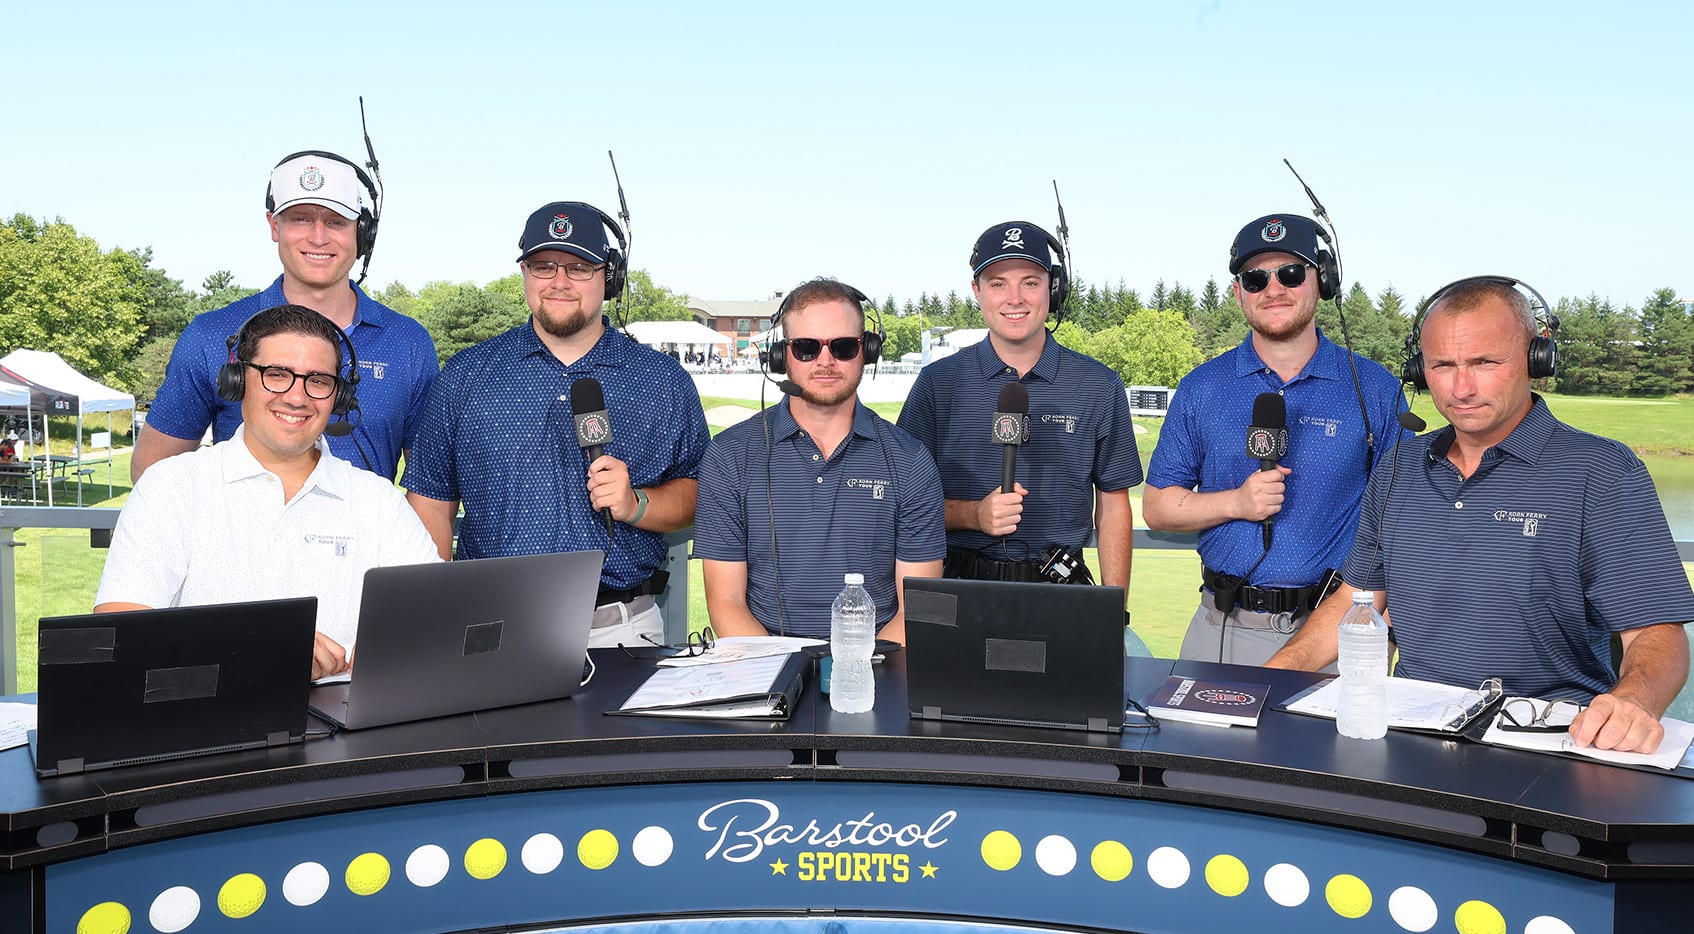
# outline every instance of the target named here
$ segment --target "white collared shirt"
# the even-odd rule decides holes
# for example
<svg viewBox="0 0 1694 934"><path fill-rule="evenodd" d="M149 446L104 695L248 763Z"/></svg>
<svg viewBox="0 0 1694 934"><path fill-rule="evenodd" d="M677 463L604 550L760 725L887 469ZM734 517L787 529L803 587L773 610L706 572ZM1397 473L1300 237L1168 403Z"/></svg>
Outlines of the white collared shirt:
<svg viewBox="0 0 1694 934"><path fill-rule="evenodd" d="M320 460L295 497L285 503L280 479L259 464L245 444L243 427L228 441L159 461L138 480L119 516L95 604L121 602L153 607L199 605L305 596L319 597L317 630L345 646L354 643L364 574L373 567L440 561L435 544L399 489L381 476L356 468L331 454L320 436Z"/></svg>

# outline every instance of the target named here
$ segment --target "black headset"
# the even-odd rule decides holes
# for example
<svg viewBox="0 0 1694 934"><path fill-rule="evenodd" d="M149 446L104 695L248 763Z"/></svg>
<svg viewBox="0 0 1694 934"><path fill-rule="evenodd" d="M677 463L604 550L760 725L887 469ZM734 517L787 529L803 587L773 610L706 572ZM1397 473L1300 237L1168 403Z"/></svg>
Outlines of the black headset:
<svg viewBox="0 0 1694 934"><path fill-rule="evenodd" d="M356 230L356 255L368 259L374 248L381 212L379 193L377 186L370 176L359 165L334 153L318 150L306 150L286 155L272 170L290 161L305 156L317 156L344 164L352 168L359 181L371 197L371 205L361 205ZM276 201L268 180L265 196L265 206L267 213L274 214Z"/></svg>
<svg viewBox="0 0 1694 934"><path fill-rule="evenodd" d="M230 359L219 368L216 380L216 392L219 397L229 402L240 402L244 399L247 364L237 358L238 349L245 338L248 327L263 310L245 320L240 328L225 341ZM346 365L347 377L340 379L331 414L344 419L359 408L356 396L356 386L360 379L358 361L355 349L345 332L333 322L324 317L325 322L334 330L347 352ZM326 433L338 435L345 433L326 429Z"/></svg>
<svg viewBox="0 0 1694 934"><path fill-rule="evenodd" d="M1055 327L1063 320L1066 302L1069 296L1070 285L1067 270L1069 260L1068 253L1061 241L1038 225L1027 222L1016 222L1018 227L1039 234L1047 245L1052 256L1056 258L1047 268L1050 278L1049 288L1050 294L1049 318ZM973 280L978 274L977 269L980 256L980 250L974 245L969 264L973 271Z"/></svg>
<svg viewBox="0 0 1694 934"><path fill-rule="evenodd" d="M1405 340L1406 356L1401 375L1403 381L1411 384L1418 389L1427 390L1428 386L1421 343L1421 329L1428 312L1447 293L1467 285L1486 282L1526 290L1534 299L1530 306L1533 314L1537 306L1541 311L1535 316L1539 333L1531 339L1528 349L1528 374L1531 379L1554 377L1557 373L1556 340L1561 323L1537 290L1522 281L1503 276L1483 275L1460 279L1439 288L1418 307L1409 333Z"/></svg>
<svg viewBox="0 0 1694 934"><path fill-rule="evenodd" d="M880 312L867 296L859 290L845 283L836 283L843 287L858 305L862 317L869 316L874 317L874 330L868 329L861 333L862 358L866 365L878 363L885 339L880 320ZM786 353L789 341L785 338L771 342L767 356L767 365L771 373L781 375L786 374ZM780 326L796 292L791 290L782 300L771 319L772 330Z"/></svg>
<svg viewBox="0 0 1694 934"><path fill-rule="evenodd" d="M558 202L562 204L590 211L597 215L604 227L612 233L617 243L616 247L608 247L605 263L606 267L605 298L616 300L620 298L627 282L627 262L628 242L624 231L612 217L596 207L584 202ZM524 247L523 238L521 234L518 245L521 254Z"/></svg>

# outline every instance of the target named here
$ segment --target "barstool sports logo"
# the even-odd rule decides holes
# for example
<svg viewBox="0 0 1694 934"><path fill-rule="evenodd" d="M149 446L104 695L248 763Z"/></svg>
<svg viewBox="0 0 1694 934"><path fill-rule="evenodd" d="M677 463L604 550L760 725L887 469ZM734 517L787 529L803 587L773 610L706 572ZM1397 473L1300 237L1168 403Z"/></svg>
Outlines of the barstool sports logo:
<svg viewBox="0 0 1694 934"><path fill-rule="evenodd" d="M787 818L776 803L762 798L741 798L714 804L701 812L695 824L712 839L703 859L764 866L770 876L784 876L799 882L833 883L904 884L914 879L936 878L939 867L933 858L948 843L947 828L959 817L956 810L941 811L927 822L896 823L879 819L873 809L851 819Z"/></svg>

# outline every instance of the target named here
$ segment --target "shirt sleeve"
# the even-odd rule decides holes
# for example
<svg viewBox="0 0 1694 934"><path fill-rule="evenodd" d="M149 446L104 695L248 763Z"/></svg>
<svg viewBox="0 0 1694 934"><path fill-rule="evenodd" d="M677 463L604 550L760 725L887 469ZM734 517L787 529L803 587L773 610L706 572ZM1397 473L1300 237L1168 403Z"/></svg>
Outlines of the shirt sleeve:
<svg viewBox="0 0 1694 934"><path fill-rule="evenodd" d="M383 513L382 527L390 532L381 541L380 566L438 563L442 560L436 545L419 517L398 489L389 486L380 500Z"/></svg>
<svg viewBox="0 0 1694 934"><path fill-rule="evenodd" d="M416 326L419 334L414 351L417 357L413 368L415 374L402 436L402 446L409 451L415 448L414 441L432 388L440 372L439 358L431 337L421 324Z"/></svg>
<svg viewBox="0 0 1694 934"><path fill-rule="evenodd" d="M704 417L703 407L691 376L677 366L676 371L675 396L675 410L681 422L673 443L671 465L662 476L664 480L680 478L698 478L701 470L702 460L712 439Z"/></svg>
<svg viewBox="0 0 1694 934"><path fill-rule="evenodd" d="M745 500L746 490L735 464L741 460L742 446L734 443L728 431L713 439L699 463L698 476L699 487L694 530L694 555L704 559L728 561L746 561L748 557Z"/></svg>
<svg viewBox="0 0 1694 934"><path fill-rule="evenodd" d="M897 560L910 563L938 560L946 557L946 542L943 489L936 464L927 451L914 445L907 458L909 472L898 519L896 553Z"/></svg>
<svg viewBox="0 0 1694 934"><path fill-rule="evenodd" d="M459 414L463 407L458 390L463 368L456 370L450 366L434 380L418 419L401 484L406 489L426 498L448 502L461 500L456 465ZM424 443L416 443L417 438L425 439Z"/></svg>
<svg viewBox="0 0 1694 934"><path fill-rule="evenodd" d="M185 328L173 348L164 379L147 413L146 427L182 440L199 440L211 425L218 408L215 386L217 367L221 366L221 359L208 357L207 327L196 317ZM216 345L223 347L221 338Z"/></svg>
<svg viewBox="0 0 1694 934"><path fill-rule="evenodd" d="M187 576L189 559L187 518L195 508L191 495L172 496L170 486L178 465L162 462L146 472L131 491L119 515L94 603L132 603L152 608L170 607L176 604Z"/></svg>
<svg viewBox="0 0 1694 934"><path fill-rule="evenodd" d="M1396 465L1391 463L1387 468L1373 471L1361 501L1360 513L1354 543L1342 569L1342 578L1354 586L1376 591L1387 590L1387 581L1381 544L1383 540L1384 504L1390 481L1396 476ZM1394 449L1396 456L1404 456L1404 452ZM1404 483L1408 477L1398 477Z"/></svg>
<svg viewBox="0 0 1694 934"><path fill-rule="evenodd" d="M1114 373L1111 382L1117 388L1109 394L1103 432L1097 441L1093 481L1096 488L1103 491L1127 490L1142 483L1144 476L1125 389Z"/></svg>
<svg viewBox="0 0 1694 934"><path fill-rule="evenodd" d="M1192 396L1200 390L1196 388L1185 394L1179 383L1163 423L1158 441L1150 458L1146 481L1147 486L1158 489L1174 487L1193 489L1199 486L1202 453L1199 447L1199 434L1192 430L1190 415Z"/></svg>
<svg viewBox="0 0 1694 934"><path fill-rule="evenodd" d="M1625 463L1606 461L1587 482L1589 493L1581 521L1584 532L1578 560L1584 595L1592 617L1613 633L1659 623L1694 621L1694 599L1652 479L1640 458L1621 450L1615 456Z"/></svg>
<svg viewBox="0 0 1694 934"><path fill-rule="evenodd" d="M920 371L896 422L897 426L919 441L934 457L937 451L937 443L934 419L934 405L932 371L926 367Z"/></svg>

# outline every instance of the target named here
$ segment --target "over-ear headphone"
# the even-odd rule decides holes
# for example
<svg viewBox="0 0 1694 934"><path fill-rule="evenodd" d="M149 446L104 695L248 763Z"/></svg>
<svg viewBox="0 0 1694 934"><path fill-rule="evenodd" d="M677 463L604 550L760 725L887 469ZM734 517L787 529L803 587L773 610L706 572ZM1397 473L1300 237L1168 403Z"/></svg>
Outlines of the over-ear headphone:
<svg viewBox="0 0 1694 934"><path fill-rule="evenodd" d="M270 309L265 309L246 319L236 333L226 340L229 358L219 369L216 380L216 394L225 401L238 402L244 399L247 365L237 358L238 349L245 339L247 330L253 320ZM345 364L347 375L340 380L331 415L344 418L357 409L356 387L360 378L356 351L346 333L332 321L324 317L324 322L335 332L347 353Z"/></svg>
<svg viewBox="0 0 1694 934"><path fill-rule="evenodd" d="M1055 327L1062 322L1069 293L1068 264L1068 254L1060 240L1038 225L1027 222L1019 222L1019 226L1026 231L1033 231L1045 241L1051 254L1055 259L1047 267L1050 279L1049 288L1050 297L1049 318ZM970 263L972 270L977 269L980 256L980 243L973 249Z"/></svg>
<svg viewBox="0 0 1694 934"><path fill-rule="evenodd" d="M1419 306L1405 342L1406 357L1402 370L1402 380L1427 391L1428 385L1421 345L1421 329L1427 314L1446 294L1465 286L1478 283L1494 283L1510 288L1521 288L1534 297L1530 311L1540 308L1537 316L1538 334L1531 339L1528 349L1528 374L1531 379L1548 378L1557 375L1556 340L1560 323L1540 293L1527 283L1504 276L1484 275L1460 279L1439 288Z"/></svg>
<svg viewBox="0 0 1694 934"><path fill-rule="evenodd" d="M279 161L274 169L292 160L305 156L317 156L344 164L352 168L358 180L370 195L370 205L361 205L356 230L356 256L368 257L373 250L379 224L381 209L378 188L369 175L359 165L334 153L318 150L306 150L289 154ZM267 213L275 213L275 199L268 180L264 202Z"/></svg>
<svg viewBox="0 0 1694 934"><path fill-rule="evenodd" d="M836 283L848 292L851 299L857 303L862 316L868 316L867 321L874 317L874 330L868 329L861 334L862 357L865 365L878 363L885 336L881 328L880 311L863 292L845 283ZM786 373L786 353L789 341L786 337L771 343L768 353L768 368L773 374L782 375ZM798 289L785 295L771 319L771 325L773 330L781 324Z"/></svg>
<svg viewBox="0 0 1694 934"><path fill-rule="evenodd" d="M1314 221L1313 224L1318 236L1328 248L1319 247L1316 252L1319 291L1320 299L1329 300L1336 298L1340 294L1342 283L1342 275L1338 250L1330 233L1321 222Z"/></svg>

